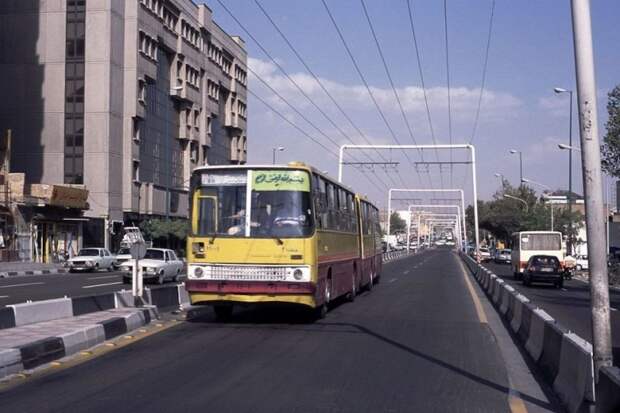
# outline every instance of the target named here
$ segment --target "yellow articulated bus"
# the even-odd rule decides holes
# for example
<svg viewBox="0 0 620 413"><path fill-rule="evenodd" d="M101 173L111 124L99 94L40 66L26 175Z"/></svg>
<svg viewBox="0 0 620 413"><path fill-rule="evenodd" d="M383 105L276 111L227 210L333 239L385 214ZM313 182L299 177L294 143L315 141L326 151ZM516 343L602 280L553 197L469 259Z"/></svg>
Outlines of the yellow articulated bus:
<svg viewBox="0 0 620 413"><path fill-rule="evenodd" d="M371 203L317 170L302 163L291 163L286 166L208 166L195 169L191 181L191 233L188 239L188 276L186 287L192 304L213 305L217 318L228 318L232 313L234 305L254 303L289 303L313 308L319 318L324 316L331 301L344 295L351 301L362 288L370 289L378 280L382 267L382 255L378 209Z"/></svg>

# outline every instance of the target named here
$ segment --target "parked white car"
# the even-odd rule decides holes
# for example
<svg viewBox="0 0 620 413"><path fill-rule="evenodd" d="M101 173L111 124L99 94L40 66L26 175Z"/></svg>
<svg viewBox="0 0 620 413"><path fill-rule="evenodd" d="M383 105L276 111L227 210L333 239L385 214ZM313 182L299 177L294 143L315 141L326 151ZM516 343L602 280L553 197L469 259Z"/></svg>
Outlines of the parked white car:
<svg viewBox="0 0 620 413"><path fill-rule="evenodd" d="M179 277L182 273L184 268L184 263L177 257L175 252L170 249L148 248L144 257L139 260L139 266L142 268L143 280L155 280L158 284L162 284L167 280L178 281ZM125 273L123 277L124 283L131 283L131 276L136 261L132 259L124 262L120 268Z"/></svg>
<svg viewBox="0 0 620 413"><path fill-rule="evenodd" d="M479 250L480 261L483 262L487 262L491 260L491 256L489 248L485 247L480 247Z"/></svg>
<svg viewBox="0 0 620 413"><path fill-rule="evenodd" d="M106 248L82 248L77 255L68 260L66 265L68 266L70 272L79 271L97 271L101 269L106 269L111 272L114 268L114 265L116 261L116 257L110 253Z"/></svg>

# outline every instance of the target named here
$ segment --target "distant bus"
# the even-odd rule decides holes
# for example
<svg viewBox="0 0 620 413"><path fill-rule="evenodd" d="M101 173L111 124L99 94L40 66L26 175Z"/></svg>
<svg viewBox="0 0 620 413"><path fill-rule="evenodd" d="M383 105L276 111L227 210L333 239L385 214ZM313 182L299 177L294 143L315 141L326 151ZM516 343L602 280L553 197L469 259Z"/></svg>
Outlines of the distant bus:
<svg viewBox="0 0 620 413"><path fill-rule="evenodd" d="M520 278L524 271L530 257L537 255L548 255L557 257L561 264L564 262L564 253L562 243L562 233L554 231L520 231L512 234L512 238L513 246L511 254L511 262L513 273L516 278Z"/></svg>
<svg viewBox="0 0 620 413"><path fill-rule="evenodd" d="M232 314L233 306L251 303L292 303L313 309L318 317L325 316L329 302L346 295L351 301L362 288L370 288L378 280L382 266L382 253L378 210L373 204L319 171L302 163L292 163L286 166L208 166L195 169L191 179L191 233L188 239L188 276L186 287L192 304L212 305L218 318L227 318Z"/></svg>

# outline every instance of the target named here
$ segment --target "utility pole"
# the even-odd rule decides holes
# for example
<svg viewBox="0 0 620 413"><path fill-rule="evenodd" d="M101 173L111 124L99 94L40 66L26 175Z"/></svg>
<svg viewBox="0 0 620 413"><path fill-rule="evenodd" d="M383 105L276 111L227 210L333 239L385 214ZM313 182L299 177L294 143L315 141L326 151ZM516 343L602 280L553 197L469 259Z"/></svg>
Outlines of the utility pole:
<svg viewBox="0 0 620 413"><path fill-rule="evenodd" d="M601 367L613 365L612 352L609 297L605 229L600 152L597 112L595 77L592 43L590 4L589 0L571 0L571 4L577 87L581 147L582 155L582 170L585 204L590 284L594 368L597 382Z"/></svg>

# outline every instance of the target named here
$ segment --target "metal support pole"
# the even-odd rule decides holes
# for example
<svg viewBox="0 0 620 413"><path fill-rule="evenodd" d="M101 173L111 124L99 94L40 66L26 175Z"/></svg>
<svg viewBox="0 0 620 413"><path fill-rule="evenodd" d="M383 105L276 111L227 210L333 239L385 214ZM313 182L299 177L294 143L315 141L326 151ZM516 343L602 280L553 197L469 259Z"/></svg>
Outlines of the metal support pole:
<svg viewBox="0 0 620 413"><path fill-rule="evenodd" d="M568 240L568 254L572 256L573 254L573 248L572 231L573 229L572 214L572 160L573 151L572 149L568 151L569 153L569 177L568 188L569 192L567 202L568 200L568 210L569 214L568 233L569 233ZM573 102L573 92L571 89L569 92L570 105L569 103L569 147L573 148L572 147L572 124Z"/></svg>
<svg viewBox="0 0 620 413"><path fill-rule="evenodd" d="M554 231L554 210L552 202L549 203L550 209L550 221L551 231Z"/></svg>
<svg viewBox="0 0 620 413"><path fill-rule="evenodd" d="M593 53L590 8L590 0L571 0L571 4L577 85L582 161L582 170L585 204L589 267L592 320L593 356L596 380L598 381L600 367L612 365L612 352L608 279L605 245L605 227L603 219L603 201L601 171L600 146L598 133L597 102Z"/></svg>
<svg viewBox="0 0 620 413"><path fill-rule="evenodd" d="M522 157L522 153L521 151L517 152L519 153L520 171L520 182L524 181L523 180L523 166Z"/></svg>
<svg viewBox="0 0 620 413"><path fill-rule="evenodd" d="M418 220L417 227L417 248L419 252L421 246L420 243L420 237L421 221L419 213L417 219Z"/></svg>
<svg viewBox="0 0 620 413"><path fill-rule="evenodd" d="M471 154L472 160L472 172L473 198L474 220L475 244L476 257L479 257L479 225L478 216L477 193L476 163L475 148L470 145Z"/></svg>
<svg viewBox="0 0 620 413"><path fill-rule="evenodd" d="M410 210L407 216L407 240L406 244L407 248L407 253L409 253L410 249L410 235L411 219L411 215Z"/></svg>
<svg viewBox="0 0 620 413"><path fill-rule="evenodd" d="M391 251L390 239L391 231L391 199L392 189L388 189L388 201L387 222L387 252ZM342 162L340 165L340 170L342 166ZM342 152L342 148L341 146L341 150Z"/></svg>

